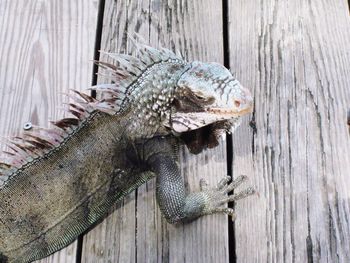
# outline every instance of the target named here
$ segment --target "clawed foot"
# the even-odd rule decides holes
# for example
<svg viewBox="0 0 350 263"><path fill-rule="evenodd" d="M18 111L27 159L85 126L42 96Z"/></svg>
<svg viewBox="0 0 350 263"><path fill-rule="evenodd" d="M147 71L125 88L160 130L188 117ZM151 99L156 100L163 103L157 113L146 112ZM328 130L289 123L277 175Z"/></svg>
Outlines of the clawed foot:
<svg viewBox="0 0 350 263"><path fill-rule="evenodd" d="M207 182L203 179L201 179L200 184L201 192L205 195L207 200L206 205L204 211L205 214L222 213L228 214L234 221L235 217L234 211L232 208L224 207L225 204L231 202L244 198L255 193L255 191L253 187L246 188L245 190L229 195L227 194L247 180L247 176L241 175L235 179L230 183L228 184L232 177L228 176L220 180L220 181L215 188L209 188Z"/></svg>

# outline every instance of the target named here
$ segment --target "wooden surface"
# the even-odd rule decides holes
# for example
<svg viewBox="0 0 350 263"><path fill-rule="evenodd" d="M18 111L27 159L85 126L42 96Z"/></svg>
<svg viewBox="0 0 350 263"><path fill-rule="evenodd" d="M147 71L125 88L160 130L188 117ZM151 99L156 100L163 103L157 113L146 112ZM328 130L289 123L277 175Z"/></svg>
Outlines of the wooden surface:
<svg viewBox="0 0 350 263"><path fill-rule="evenodd" d="M235 70L239 79L254 92L255 100L254 119L256 123L256 132L244 124L234 136L234 158L233 167L235 174L245 173L251 176L260 194L259 198L245 200L235 206L238 216L235 226L235 233L237 262L350 262L350 138L346 122L346 115L350 105L350 29L349 10L346 1L270 1L236 0L230 1L230 56L231 68Z"/></svg>
<svg viewBox="0 0 350 263"><path fill-rule="evenodd" d="M215 61L228 64L241 82L255 94L255 109L233 136L233 175L247 174L259 192L258 196L239 202L235 207L237 218L229 237L228 220L224 215L207 216L187 225L175 227L167 224L161 216L155 201L155 181L149 182L112 209L106 219L82 237L80 246L77 242L41 262L114 262L350 262L350 137L346 121L346 114L350 107L350 22L347 1L226 0L222 1L207 0L203 1L157 0L140 1L84 0L35 0L0 0L0 135L17 134L27 120L45 127L47 120L61 118L63 113L57 110L64 98L60 93L70 88L83 89L91 84L95 41L101 41L101 50L119 52L131 49L131 45L124 32L139 32L145 41L156 47L163 46L180 52L187 60ZM230 159L230 146L226 155L226 142L223 138L220 147L197 156L190 155L185 148L181 150L181 168L189 191L199 190L199 178L205 178L213 185L227 172L227 163ZM98 7L101 2L103 18L100 31L96 32Z"/></svg>
<svg viewBox="0 0 350 263"><path fill-rule="evenodd" d="M92 66L91 61L93 59L97 12L97 1L89 0L74 1L70 0L32 0L28 1L18 0L0 0L0 7L0 123L0 133L2 137L15 134L21 131L24 124L29 121L36 125L47 126L49 120L54 120L63 116L63 111L59 110L65 98L61 93L66 92L70 89L85 89L91 85ZM71 246L40 262L75 262L78 242L74 242Z"/></svg>

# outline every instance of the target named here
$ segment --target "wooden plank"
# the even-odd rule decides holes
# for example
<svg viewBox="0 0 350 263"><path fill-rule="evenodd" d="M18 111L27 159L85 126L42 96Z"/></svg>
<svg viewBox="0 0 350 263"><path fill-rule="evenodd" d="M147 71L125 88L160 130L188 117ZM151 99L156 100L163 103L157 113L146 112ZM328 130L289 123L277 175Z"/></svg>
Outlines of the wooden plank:
<svg viewBox="0 0 350 263"><path fill-rule="evenodd" d="M162 219L155 200L155 181L150 181L126 199L122 208L112 210L110 216L101 224L97 226L84 237L82 262L201 262L228 262L228 240L227 217L219 215L205 217L191 224L175 227L169 225ZM149 1L118 1L106 0L101 50L120 52L129 48L131 44L125 37L125 32L131 33L138 32L153 46L162 46L179 50L188 59L223 62L222 25L222 14L221 5L209 0L201 1L183 1L177 0L161 1L157 0ZM191 191L199 190L199 178L206 178L213 186L222 177L226 175L226 145L222 142L220 147L196 156L190 155L186 150L182 148L182 170L187 186Z"/></svg>
<svg viewBox="0 0 350 263"><path fill-rule="evenodd" d="M62 112L57 109L65 99L61 92L66 92L70 89L83 89L91 85L93 51L94 47L98 0L81 1L75 0L52 0L48 1L42 0L31 1L13 0L2 0L0 4L0 81L1 85L0 92L0 134L4 136L17 134L21 131L24 124L29 121L36 125L47 126L48 120L53 120L63 116ZM77 244L75 241L72 245L44 260L37 262L74 262L76 257Z"/></svg>
<svg viewBox="0 0 350 263"><path fill-rule="evenodd" d="M234 137L234 160L233 169L235 174L243 173L252 176L260 195L260 198L251 198L237 204L236 211L240 214L235 224L237 262L350 262L350 190L350 139L346 122L346 114L350 104L350 55L349 51L350 35L350 24L347 1L317 1L235 0L229 2L230 61L232 69L236 71L238 79L255 92L255 110L253 119L256 123L256 131L250 128L242 127Z"/></svg>

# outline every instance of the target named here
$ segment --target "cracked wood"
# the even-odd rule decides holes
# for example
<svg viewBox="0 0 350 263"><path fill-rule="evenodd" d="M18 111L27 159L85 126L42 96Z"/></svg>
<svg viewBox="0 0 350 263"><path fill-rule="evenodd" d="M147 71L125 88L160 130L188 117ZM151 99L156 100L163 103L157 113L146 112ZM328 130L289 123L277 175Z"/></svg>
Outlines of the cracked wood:
<svg viewBox="0 0 350 263"><path fill-rule="evenodd" d="M245 200L237 205L236 209L239 216L235 224L237 262L350 262L350 227L349 223L350 209L350 138L346 121L346 116L350 103L350 81L348 77L350 72L350 60L348 44L350 40L350 24L347 1L287 1L267 0L259 1L230 1L230 55L231 67L237 70L237 77L255 92L255 110L253 116L257 128L256 132L244 125L234 136L234 154L233 171L237 174L243 173L252 175L260 193L260 198Z"/></svg>

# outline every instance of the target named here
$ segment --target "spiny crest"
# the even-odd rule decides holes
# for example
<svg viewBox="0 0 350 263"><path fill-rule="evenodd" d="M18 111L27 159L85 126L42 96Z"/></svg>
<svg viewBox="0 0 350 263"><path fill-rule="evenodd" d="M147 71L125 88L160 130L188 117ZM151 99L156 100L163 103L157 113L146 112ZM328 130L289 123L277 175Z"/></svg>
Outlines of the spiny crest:
<svg viewBox="0 0 350 263"><path fill-rule="evenodd" d="M24 131L22 135L13 137L5 142L10 151L3 151L4 158L0 162L0 187L4 185L11 176L20 169L24 168L28 165L61 145L71 135L78 130L79 127L92 116L94 111L99 111L111 114L117 114L121 109L122 103L126 98L130 87L142 79L142 75L149 68L155 64L170 61L182 61L182 59L169 50L165 49L158 50L148 46L137 44L137 51L138 55L136 57L124 54L109 53L105 53L115 61L116 65L100 61L96 61L99 67L105 71L105 76L107 76L112 80L113 84L102 84L94 86L89 89L100 91L103 99L99 100L95 99L90 96L75 90L71 93L66 95L74 101L66 104L68 107L67 111L73 116L52 122L53 128L32 127L29 131Z"/></svg>
<svg viewBox="0 0 350 263"><path fill-rule="evenodd" d="M130 55L102 52L101 53L106 54L116 62L116 65L100 61L94 61L105 72L97 74L108 78L113 82L110 84L100 84L92 87L91 90L100 91L103 98L90 105L99 110L111 114L118 113L122 108L124 100L125 101L132 90L132 86L137 84L137 82L142 81L142 75L152 66L159 63L171 61L178 62L183 60L171 51L167 49L160 49L160 50L144 45L137 44L137 56L135 57Z"/></svg>
<svg viewBox="0 0 350 263"><path fill-rule="evenodd" d="M67 112L74 116L72 117L64 118L60 120L51 122L53 128L43 128L35 126L32 126L30 130L24 131L21 136L16 136L6 139L5 143L8 147L9 151L3 151L4 157L0 163L0 187L4 184L12 173L32 162L32 161L43 156L50 151L61 145L76 129L80 125L89 118L94 110L94 108L90 106L90 103L94 103L96 100L89 96L78 91L72 91L75 93L67 95L74 101L66 104L68 104Z"/></svg>

